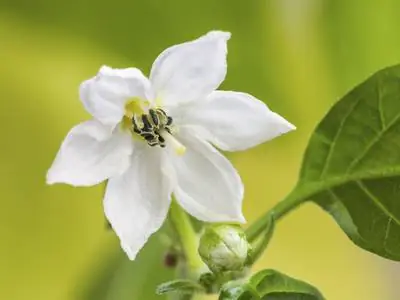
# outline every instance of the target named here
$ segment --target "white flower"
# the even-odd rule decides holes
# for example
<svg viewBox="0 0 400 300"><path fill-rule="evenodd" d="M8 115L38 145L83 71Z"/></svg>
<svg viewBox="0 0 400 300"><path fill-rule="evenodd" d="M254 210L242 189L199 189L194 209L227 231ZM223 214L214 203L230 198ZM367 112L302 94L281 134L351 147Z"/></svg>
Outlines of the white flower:
<svg viewBox="0 0 400 300"><path fill-rule="evenodd" d="M149 80L137 68L115 69L103 66L95 77L83 82L80 88L80 97L87 111L93 116L92 120L79 124L68 133L47 175L47 183L65 183L77 186L90 186L108 180L104 201L105 214L119 238L123 248L132 260L153 232L159 229L166 217L173 192L177 201L188 213L201 220L209 222L245 222L242 212L243 187L240 177L229 161L211 145L227 151L242 150L251 147L294 129L293 125L277 114L271 111L260 101L248 94L229 91L215 91L224 79L226 74L227 41L231 33L213 31L193 41L173 46L161 53L153 64Z"/></svg>

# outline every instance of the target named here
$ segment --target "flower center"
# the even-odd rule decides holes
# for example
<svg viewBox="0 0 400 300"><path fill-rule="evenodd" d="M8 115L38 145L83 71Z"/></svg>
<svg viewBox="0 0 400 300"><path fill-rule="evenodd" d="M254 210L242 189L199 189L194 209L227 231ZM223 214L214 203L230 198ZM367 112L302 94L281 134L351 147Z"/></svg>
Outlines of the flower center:
<svg viewBox="0 0 400 300"><path fill-rule="evenodd" d="M124 128L128 128L131 132L152 147L158 146L164 149L167 145L173 148L178 155L183 155L186 149L173 135L174 132L173 121L172 117L168 116L164 110L158 107L154 108L150 108L150 103L134 98L125 105L125 116L122 124Z"/></svg>
<svg viewBox="0 0 400 300"><path fill-rule="evenodd" d="M159 108L154 109L149 109L148 114L143 114L139 115L135 114L132 117L133 132L145 139L149 146L159 146L163 148L166 146L166 140L164 136L162 136L166 134L171 135L171 126L173 121L171 117L166 114L165 111Z"/></svg>
<svg viewBox="0 0 400 300"><path fill-rule="evenodd" d="M166 147L167 144L171 146L175 151L179 155L183 155L186 149L178 140L173 137L171 127L173 123L172 117L168 116L165 111L160 108L154 109L149 109L147 114L135 114L131 117L133 133L138 135L144 139L150 147L158 146L162 148Z"/></svg>

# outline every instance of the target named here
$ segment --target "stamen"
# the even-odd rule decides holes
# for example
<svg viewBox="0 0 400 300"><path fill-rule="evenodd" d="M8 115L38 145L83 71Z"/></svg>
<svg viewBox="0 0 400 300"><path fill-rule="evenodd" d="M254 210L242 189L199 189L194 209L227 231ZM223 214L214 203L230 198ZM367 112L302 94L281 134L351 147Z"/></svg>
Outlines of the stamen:
<svg viewBox="0 0 400 300"><path fill-rule="evenodd" d="M158 146L162 148L166 147L167 144L173 148L178 155L183 155L186 150L185 146L180 143L172 134L172 130L171 127L173 123L173 119L161 108L149 108L148 113L136 114L134 113L131 119L131 130L136 134L140 136L149 146L153 147Z"/></svg>
<svg viewBox="0 0 400 300"><path fill-rule="evenodd" d="M134 116L131 118L133 126L133 131L138 134L142 133L141 132L139 129L139 128L136 121L135 116Z"/></svg>
<svg viewBox="0 0 400 300"><path fill-rule="evenodd" d="M164 129L161 133L162 137L165 139L166 143L170 145L175 151L177 155L182 155L185 153L186 149L186 147L182 144L172 135L167 131L165 130Z"/></svg>
<svg viewBox="0 0 400 300"><path fill-rule="evenodd" d="M144 126L144 130L147 131L152 129L152 126L149 121L147 117L147 115L143 114L142 117L142 121Z"/></svg>
<svg viewBox="0 0 400 300"><path fill-rule="evenodd" d="M157 127L159 124L159 120L156 112L152 109L151 110L150 108L149 113L155 126Z"/></svg>

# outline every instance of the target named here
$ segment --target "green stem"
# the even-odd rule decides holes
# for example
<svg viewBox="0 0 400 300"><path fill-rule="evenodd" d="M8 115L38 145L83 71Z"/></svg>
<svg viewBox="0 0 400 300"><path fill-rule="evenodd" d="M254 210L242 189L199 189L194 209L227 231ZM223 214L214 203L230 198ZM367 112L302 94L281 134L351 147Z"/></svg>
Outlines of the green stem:
<svg viewBox="0 0 400 300"><path fill-rule="evenodd" d="M263 233L256 239L252 241L252 245L253 249L249 258L248 263L250 265L251 265L257 261L264 252L266 249L273 235L275 226L275 221L272 214L268 215L269 219L268 222L263 230Z"/></svg>
<svg viewBox="0 0 400 300"><path fill-rule="evenodd" d="M291 193L285 198L279 202L271 209L265 214L255 221L246 231L246 235L249 242L255 241L259 235L263 233L264 230L269 223L272 215L275 222L276 222L283 217L288 213L303 203L304 203L304 198L300 197L295 193Z"/></svg>
<svg viewBox="0 0 400 300"><path fill-rule="evenodd" d="M188 269L191 276L197 277L202 269L204 265L198 253L198 246L199 240L197 235L188 216L177 203L173 199L170 209L169 216L171 221L180 241L182 249L186 259Z"/></svg>

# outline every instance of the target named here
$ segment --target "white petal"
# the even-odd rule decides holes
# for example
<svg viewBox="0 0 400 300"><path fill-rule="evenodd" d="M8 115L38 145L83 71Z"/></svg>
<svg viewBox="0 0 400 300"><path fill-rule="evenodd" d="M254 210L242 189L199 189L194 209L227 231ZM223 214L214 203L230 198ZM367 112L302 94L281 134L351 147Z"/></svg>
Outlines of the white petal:
<svg viewBox="0 0 400 300"><path fill-rule="evenodd" d="M237 92L219 91L215 91L209 95L206 101L202 102L188 110L183 122L197 126L198 131L201 136L223 150L232 151L243 150L252 147L295 129L296 127L279 115L273 112L262 102L249 94Z"/></svg>
<svg viewBox="0 0 400 300"><path fill-rule="evenodd" d="M193 216L203 221L212 222L245 222L242 212L243 189L243 185L237 172L228 160L216 150L213 146L206 142L201 140L194 136L190 136L189 130L181 128L178 138L188 148L183 156L171 155L176 174L177 187L173 190L179 204Z"/></svg>
<svg viewBox="0 0 400 300"><path fill-rule="evenodd" d="M151 94L150 82L142 73L141 71L135 68L119 69L113 69L104 65L95 77L83 82L80 87L80 97L87 111L95 118L105 124L110 125L115 125L120 122L125 112L125 106L128 100L136 97L144 100L153 97Z"/></svg>
<svg viewBox="0 0 400 300"><path fill-rule="evenodd" d="M176 105L195 100L204 98L218 87L225 78L227 66L226 65L227 43L230 37L230 33L218 31L212 31L196 40L173 46L167 49L158 56L153 65L150 76L150 80L157 95L157 99L161 100L164 106Z"/></svg>
<svg viewBox="0 0 400 300"><path fill-rule="evenodd" d="M119 131L118 128L113 131L108 127L95 120L91 120L80 124L72 128L64 140L53 164L47 174L47 184L60 183L65 183L77 186L89 186L97 184L111 177L125 172L129 165L129 157L132 152L133 144L130 135Z"/></svg>
<svg viewBox="0 0 400 300"><path fill-rule="evenodd" d="M151 235L160 228L167 215L170 203L171 187L171 182L161 168L164 153L161 149L150 148L146 148L133 154L131 166L126 173L121 176L112 178L108 182L104 202L105 214L117 235L120 238L121 246L131 260L135 259L138 252L143 246Z"/></svg>

